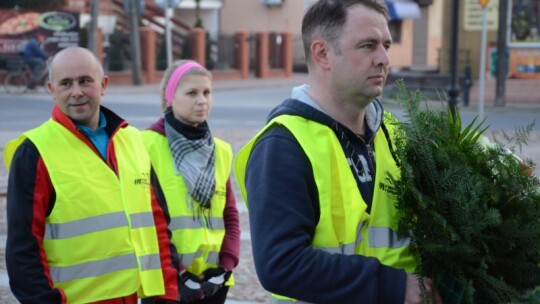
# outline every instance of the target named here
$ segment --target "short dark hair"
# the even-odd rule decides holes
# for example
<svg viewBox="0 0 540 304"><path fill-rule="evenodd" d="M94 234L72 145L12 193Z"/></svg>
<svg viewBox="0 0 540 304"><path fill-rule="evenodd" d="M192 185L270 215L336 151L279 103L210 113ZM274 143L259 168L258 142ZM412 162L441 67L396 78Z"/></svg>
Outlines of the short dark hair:
<svg viewBox="0 0 540 304"><path fill-rule="evenodd" d="M339 37L342 28L346 22L347 12L348 8L356 4L360 4L372 9L382 14L388 20L388 12L386 6L378 0L317 0L306 12L302 21L302 37L306 61L309 65L311 58L310 50L311 44L315 39L314 35L317 34L330 43L339 52L337 41Z"/></svg>

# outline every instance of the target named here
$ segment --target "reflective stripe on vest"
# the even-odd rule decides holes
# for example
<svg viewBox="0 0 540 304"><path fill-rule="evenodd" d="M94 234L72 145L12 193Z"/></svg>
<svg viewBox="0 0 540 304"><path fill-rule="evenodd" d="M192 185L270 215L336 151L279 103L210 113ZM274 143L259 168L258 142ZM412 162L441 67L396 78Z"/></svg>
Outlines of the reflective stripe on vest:
<svg viewBox="0 0 540 304"><path fill-rule="evenodd" d="M72 237L90 233L129 225L124 212L117 212L114 213L91 217L66 223L56 224L47 223L45 227L45 232L44 239L60 239ZM152 213L146 212L147 213L132 214L131 217L132 228L152 227L154 224Z"/></svg>
<svg viewBox="0 0 540 304"><path fill-rule="evenodd" d="M383 264L413 272L415 268L415 260L409 249L410 239L399 239L396 233L395 220L398 216L394 204L395 198L385 183L388 176L399 177L399 170L392 157L385 134L381 129L377 131L373 141L376 152L376 176L371 213L366 212L367 206L362 197L343 150L333 130L327 126L297 116L281 115L269 122L237 155L235 162L235 173L240 190L248 208L249 202L245 185L245 172L251 151L258 138L273 126L280 125L288 129L294 136L310 161L319 195L320 216L311 245L326 252L346 254L358 254L379 259ZM274 295L278 300L288 300L286 297ZM392 135L393 126L386 125Z"/></svg>
<svg viewBox="0 0 540 304"><path fill-rule="evenodd" d="M313 248L319 249L326 252L333 254L338 254L353 255L355 252L356 245L355 243L352 243L348 244L343 244L337 247L329 247L313 246Z"/></svg>
<svg viewBox="0 0 540 304"><path fill-rule="evenodd" d="M169 229L173 230L184 229L194 229L203 228L207 226L202 220L193 216L175 216L177 217L172 217L169 225ZM208 219L209 223L208 226L214 229L225 229L223 217L209 217Z"/></svg>
<svg viewBox="0 0 540 304"><path fill-rule="evenodd" d="M397 249L398 248L406 247L410 246L411 242L409 238L399 238L398 234L394 231L387 227L369 227L369 243L370 247L375 248L380 248L385 247Z"/></svg>
<svg viewBox="0 0 540 304"><path fill-rule="evenodd" d="M137 292L140 297L161 295L165 293L156 229L154 224L150 193L150 162L140 139L139 131L131 127L121 128L111 137L110 144L114 146L119 172L114 172L93 149L64 127L52 119L37 128L26 132L20 137L26 137L35 144L47 168L56 196L54 207L45 220L45 232L43 244L54 287L62 289L69 303L85 303L126 296Z"/></svg>
<svg viewBox="0 0 540 304"><path fill-rule="evenodd" d="M50 267L50 271L53 281L59 283L79 279L104 275L110 273L121 270L130 269L137 269L138 266L136 256L133 254L126 254L128 255L119 256L108 259L85 263L73 266L61 267ZM152 254L154 255L141 256L139 260L142 270L160 269L161 266L159 254Z"/></svg>
<svg viewBox="0 0 540 304"><path fill-rule="evenodd" d="M369 239L369 246L375 248L387 247L390 248L398 248L410 246L410 238L399 238L398 234L394 231L387 227L368 227ZM324 251L333 254L337 253L340 254L351 255L355 254L355 250L357 246L361 243L362 239L361 234L355 243L342 244L336 247L331 247L313 246L313 247ZM362 226L363 222L359 226L359 232Z"/></svg>
<svg viewBox="0 0 540 304"><path fill-rule="evenodd" d="M387 227L369 227L369 243L370 247L377 248L387 247L397 249L397 248L406 247L410 246L410 239L400 238L396 232L392 230ZM340 254L351 255L355 254L355 250L356 246L360 244L360 242L356 243L342 244L337 247L329 247L313 246L313 247L324 251L333 254L338 253ZM361 237L359 240L361 241Z"/></svg>
<svg viewBox="0 0 540 304"><path fill-rule="evenodd" d="M214 138L216 159L215 166L216 189L211 202L211 208L204 217L197 213L199 206L198 202L194 202L194 207L190 208L186 201L189 196L188 191L182 176L175 174L172 157L166 137L154 131L147 130L142 132L143 142L149 154L150 158L166 200L171 220L169 226L173 236L172 240L177 249L179 259L187 270L197 275L202 274L206 269L216 267L219 263L219 255L225 234L225 226L223 216L226 203L226 184L230 176L232 160L232 149L230 145L218 138ZM232 275L225 285L234 286L234 278Z"/></svg>
<svg viewBox="0 0 540 304"><path fill-rule="evenodd" d="M195 259L203 257L204 252L203 251L199 251L195 253L192 253L178 254L179 258L183 265L192 265ZM205 260L206 264L212 264L217 265L219 262L219 256L220 252L212 251L214 252L207 252L207 256Z"/></svg>

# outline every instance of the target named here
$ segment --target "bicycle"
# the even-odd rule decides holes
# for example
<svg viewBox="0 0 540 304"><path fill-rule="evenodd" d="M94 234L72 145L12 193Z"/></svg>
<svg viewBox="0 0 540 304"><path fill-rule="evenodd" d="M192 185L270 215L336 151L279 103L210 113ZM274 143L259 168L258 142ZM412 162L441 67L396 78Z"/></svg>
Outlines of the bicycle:
<svg viewBox="0 0 540 304"><path fill-rule="evenodd" d="M8 71L4 80L4 86L7 93L14 94L21 94L27 92L29 89L28 85L33 77L31 67L20 57L14 57L7 60L7 64L6 64ZM41 87L47 92L48 71L45 67L36 81L36 89Z"/></svg>

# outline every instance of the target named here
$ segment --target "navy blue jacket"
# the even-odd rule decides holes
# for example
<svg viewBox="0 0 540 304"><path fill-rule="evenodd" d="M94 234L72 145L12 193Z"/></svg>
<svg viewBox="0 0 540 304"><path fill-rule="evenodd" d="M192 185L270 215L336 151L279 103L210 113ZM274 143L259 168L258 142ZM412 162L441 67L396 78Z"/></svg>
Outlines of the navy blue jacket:
<svg viewBox="0 0 540 304"><path fill-rule="evenodd" d="M295 138L285 127L276 126L264 133L255 144L249 159L246 171L246 183L249 206L250 227L255 267L262 285L267 291L312 303L404 303L406 280L405 271L383 265L375 258L357 255L351 256L339 254L332 254L312 248L311 244L320 214L317 188L309 160ZM380 128L383 112L381 104L376 100L371 105L375 117L371 117L371 121L376 121L376 128L369 129L364 140L347 128L320 111L300 101L289 99L273 110L268 119L284 114L297 115L329 126L337 133L346 155L358 166L351 168L359 186L359 190L367 204L371 206L375 168L375 161L367 149L374 149L371 143L375 132ZM355 162L355 157L362 157L364 161Z"/></svg>
<svg viewBox="0 0 540 304"><path fill-rule="evenodd" d="M26 59L35 58L40 58L44 60L47 60L48 56L46 52L42 49L37 39L35 38L31 38L31 39L25 42L21 45L19 53L22 57Z"/></svg>

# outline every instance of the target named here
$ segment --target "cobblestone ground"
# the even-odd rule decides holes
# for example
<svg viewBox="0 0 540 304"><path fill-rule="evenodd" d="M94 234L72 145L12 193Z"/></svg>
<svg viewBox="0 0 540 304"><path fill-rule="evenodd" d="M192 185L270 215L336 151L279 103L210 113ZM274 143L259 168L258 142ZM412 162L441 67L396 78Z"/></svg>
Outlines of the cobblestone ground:
<svg viewBox="0 0 540 304"><path fill-rule="evenodd" d="M250 301L262 303L270 303L270 295L261 287L256 275L252 260L251 243L248 237L244 237L241 243L240 263L235 270L235 274L236 286L230 290L228 298L241 301ZM238 151L257 131L256 129L242 129L213 130L215 136L219 137L231 143L235 156ZM538 165L540 165L540 132L536 132L531 134L527 145L518 155L531 159ZM0 286L0 304L11 304L18 303L14 298L7 286ZM249 222L247 212L240 207L240 224L243 234L246 235L249 231ZM5 234L5 198L0 197L0 232ZM6 171L2 160L0 163L0 192L5 192ZM0 273L5 273L4 249L0 253ZM238 202L242 202L235 180L233 182L235 189L235 194ZM540 176L540 171L537 166L535 173ZM0 248L4 248L3 243Z"/></svg>
<svg viewBox="0 0 540 304"><path fill-rule="evenodd" d="M0 286L0 303L5 304L15 304L19 303L14 297L11 292L9 288L9 287Z"/></svg>

